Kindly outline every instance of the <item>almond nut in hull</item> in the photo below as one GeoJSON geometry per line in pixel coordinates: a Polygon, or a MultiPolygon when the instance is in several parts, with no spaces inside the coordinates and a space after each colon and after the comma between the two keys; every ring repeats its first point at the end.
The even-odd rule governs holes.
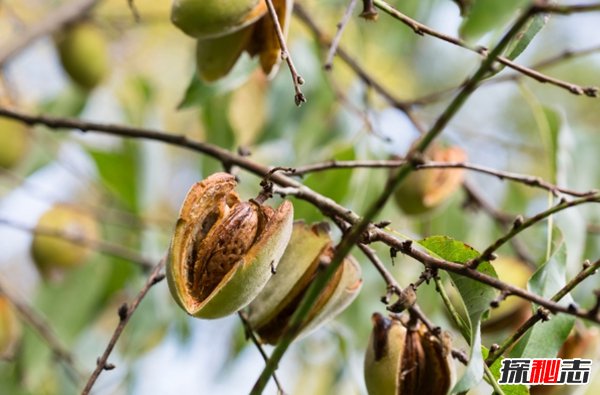
{"type": "Polygon", "coordinates": [[[251,201],[242,202],[234,189],[236,185],[235,178],[227,173],[217,173],[191,187],[183,203],[169,251],[166,271],[170,290],[175,300],[188,314],[201,318],[219,318],[236,312],[251,302],[266,284],[283,253],[291,235],[293,218],[293,207],[289,201],[285,201],[276,209],[251,201]]]}

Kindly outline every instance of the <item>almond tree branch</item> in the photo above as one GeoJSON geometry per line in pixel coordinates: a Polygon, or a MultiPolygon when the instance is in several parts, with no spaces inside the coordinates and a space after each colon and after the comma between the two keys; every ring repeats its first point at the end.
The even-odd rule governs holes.
{"type": "MultiPolygon", "coordinates": [[[[425,267],[449,271],[472,279],[495,288],[508,295],[514,295],[526,300],[539,304],[554,313],[565,313],[598,323],[600,323],[600,317],[594,317],[590,316],[589,312],[581,309],[574,309],[554,303],[526,290],[508,284],[496,278],[482,273],[464,264],[451,262],[428,255],[429,254],[414,247],[411,241],[402,240],[379,228],[372,224],[365,233],[363,243],[371,243],[377,241],[382,242],[400,252],[411,257],[424,264],[425,267]]],[[[276,188],[273,193],[287,195],[291,195],[304,200],[311,201],[309,194],[305,194],[306,191],[291,187],[286,188],[276,188]]],[[[345,214],[349,215],[356,215],[348,209],[345,213],[341,212],[333,214],[341,218],[345,214]]],[[[315,206],[321,208],[317,202],[315,206]]],[[[352,224],[356,221],[348,221],[352,224]]],[[[562,209],[568,208],[563,206],[562,209]]]]}
{"type": "MultiPolygon", "coordinates": [[[[133,128],[126,126],[88,122],[74,119],[43,116],[34,116],[0,107],[0,116],[18,120],[30,125],[41,124],[49,127],[57,131],[66,131],[63,128],[97,132],[131,138],[155,140],[182,147],[206,154],[226,164],[238,166],[248,171],[263,177],[270,173],[270,168],[213,145],[191,140],[184,136],[165,133],[150,129],[133,128]]],[[[419,253],[412,249],[404,249],[409,255],[426,264],[444,270],[452,271],[477,280],[501,290],[509,287],[508,291],[515,295],[539,304],[554,312],[561,312],[592,320],[585,312],[578,309],[573,311],[557,304],[542,300],[538,296],[517,288],[508,285],[492,277],[486,276],[477,271],[461,265],[429,257],[426,253],[419,253]]],[[[270,181],[287,188],[287,192],[309,202],[322,211],[324,215],[338,217],[351,224],[356,224],[360,220],[359,216],[331,199],[317,193],[298,182],[278,172],[270,175],[270,181]]],[[[365,234],[372,241],[379,240],[399,251],[403,251],[403,242],[395,237],[388,234],[383,230],[371,225],[365,234]]]]}
{"type": "MultiPolygon", "coordinates": [[[[547,314],[542,309],[538,309],[537,313],[532,316],[524,323],[510,336],[500,345],[491,350],[487,359],[486,360],[486,364],[490,366],[507,350],[513,346],[528,330],[541,320],[547,320],[548,318],[547,314]]],[[[583,266],[583,269],[555,294],[551,299],[553,302],[558,302],[584,280],[595,274],[600,267],[600,259],[592,263],[586,261],[583,266]]]]}
{"type": "Polygon", "coordinates": [[[147,271],[155,267],[149,260],[141,256],[136,252],[117,244],[115,244],[102,240],[92,239],[84,237],[48,227],[41,227],[39,226],[33,227],[4,218],[0,218],[0,225],[8,226],[12,228],[27,232],[31,234],[59,238],[74,244],[90,248],[104,254],[123,259],[135,263],[143,269],[147,271]]]}
{"type": "MultiPolygon", "coordinates": [[[[515,216],[511,215],[499,210],[486,200],[476,188],[467,181],[463,181],[463,189],[467,195],[468,201],[464,204],[471,205],[482,210],[492,218],[498,225],[502,229],[506,232],[510,229],[514,221],[515,216]]],[[[511,245],[514,252],[518,258],[534,270],[537,268],[535,260],[528,251],[526,246],[521,241],[519,238],[515,237],[510,240],[511,245]]]]}
{"type": "MultiPolygon", "coordinates": [[[[193,150],[210,156],[224,163],[237,166],[262,177],[268,176],[272,169],[213,145],[191,140],[183,136],[159,131],[108,124],[104,124],[82,121],[74,119],[43,116],[33,116],[7,109],[0,106],[0,115],[32,125],[37,124],[43,124],[58,131],[62,128],[76,129],[125,137],[159,141],[193,150]]],[[[325,215],[331,217],[338,217],[351,224],[357,224],[360,218],[357,214],[331,199],[316,192],[293,179],[278,172],[270,175],[268,180],[283,187],[273,192],[277,193],[293,195],[314,205],[325,215]]],[[[477,271],[461,265],[437,259],[429,262],[427,253],[413,253],[408,249],[412,257],[422,262],[444,270],[453,271],[457,273],[482,282],[501,290],[508,285],[492,277],[486,276],[477,271]]],[[[403,241],[374,226],[370,225],[364,234],[365,242],[380,241],[400,251],[404,245],[403,241]]],[[[573,312],[553,303],[546,306],[549,310],[576,315],[582,318],[591,319],[582,311],[573,312]]],[[[539,297],[524,290],[520,290],[512,294],[542,305],[539,297]]]]}
{"type": "Polygon", "coordinates": [[[0,48],[0,68],[4,66],[11,58],[21,52],[37,39],[50,34],[61,29],[67,25],[85,17],[101,0],[79,0],[63,5],[55,11],[30,27],[27,31],[9,42],[4,46],[0,48]]]}
{"type": "MultiPolygon", "coordinates": [[[[382,84],[372,76],[342,47],[338,45],[336,52],[337,56],[369,87],[373,88],[378,94],[392,106],[398,109],[404,113],[415,127],[421,134],[426,133],[425,129],[414,113],[410,104],[399,99],[382,84]]],[[[299,3],[294,4],[294,14],[313,32],[315,39],[325,47],[331,47],[332,41],[316,24],[309,14],[299,3]]]]}
{"type": "Polygon", "coordinates": [[[461,108],[487,73],[496,58],[506,47],[511,40],[522,28],[532,15],[531,10],[527,10],[518,19],[496,46],[484,60],[465,86],[455,97],[442,113],[429,131],[425,133],[407,157],[408,163],[399,168],[397,174],[390,178],[379,197],[367,208],[366,212],[350,229],[342,238],[328,267],[313,282],[302,299],[297,309],[290,319],[288,330],[283,335],[272,354],[265,368],[252,389],[251,395],[257,395],[262,393],[271,376],[293,339],[293,335],[301,325],[304,318],[309,312],[320,293],[354,245],[363,237],[363,233],[371,226],[371,222],[384,206],[397,187],[413,169],[412,163],[414,159],[422,155],[435,138],[439,136],[453,117],[461,108]]]}
{"type": "MultiPolygon", "coordinates": [[[[484,47],[475,47],[468,44],[460,39],[437,31],[407,16],[399,11],[383,0],[373,0],[373,3],[379,8],[394,18],[400,21],[412,29],[419,35],[428,35],[434,37],[479,54],[484,57],[488,57],[488,49],[484,47]]],[[[585,95],[589,97],[598,97],[598,87],[582,87],[578,85],[566,82],[553,77],[548,76],[530,68],[520,65],[503,56],[496,56],[496,61],[542,83],[548,83],[564,89],[576,95],[585,95]]],[[[547,8],[534,6],[528,11],[532,14],[543,12],[547,8]]]]}
{"type": "MultiPolygon", "coordinates": [[[[600,51],[600,45],[598,45],[578,50],[566,50],[556,55],[540,61],[529,67],[530,69],[539,71],[539,70],[553,66],[574,58],[581,57],[600,51]]],[[[424,105],[436,102],[461,87],[462,85],[447,88],[427,94],[411,101],[416,105],[424,105]]],[[[517,81],[527,76],[518,72],[498,76],[484,81],[483,80],[482,85],[490,85],[510,81],[517,81]]]]}
{"type": "Polygon", "coordinates": [[[481,253],[478,257],[471,260],[467,265],[475,269],[477,268],[479,264],[486,260],[489,260],[497,249],[522,231],[540,222],[550,216],[565,209],[577,206],[586,203],[600,203],[600,193],[597,192],[577,199],[568,201],[566,200],[562,200],[557,204],[550,208],[527,219],[524,219],[520,216],[516,218],[511,229],[504,235],[498,239],[481,253]]]}
{"type": "Polygon", "coordinates": [[[151,273],[146,283],[131,304],[124,303],[118,310],[119,322],[102,356],[97,360],[97,364],[95,369],[89,378],[80,395],[88,395],[99,376],[103,370],[112,370],[115,366],[108,363],[108,359],[118,340],[130,319],[136,310],[142,300],[146,295],[152,286],[163,280],[165,275],[161,273],[166,259],[164,257],[155,267],[151,273]]]}
{"type": "MultiPolygon", "coordinates": [[[[381,275],[385,282],[388,290],[389,291],[386,292],[396,294],[399,298],[404,292],[390,272],[387,269],[374,250],[364,244],[359,243],[358,246],[364,254],[371,262],[381,275]]],[[[421,310],[416,302],[414,304],[407,306],[408,311],[419,319],[427,328],[430,333],[435,336],[443,342],[442,333],[441,328],[433,324],[425,315],[421,310]]],[[[457,359],[462,363],[466,365],[468,362],[468,357],[460,350],[456,349],[452,349],[452,356],[457,359]]],[[[413,293],[416,286],[416,284],[413,288],[413,293]]],[[[384,303],[388,301],[385,299],[384,303]]]]}

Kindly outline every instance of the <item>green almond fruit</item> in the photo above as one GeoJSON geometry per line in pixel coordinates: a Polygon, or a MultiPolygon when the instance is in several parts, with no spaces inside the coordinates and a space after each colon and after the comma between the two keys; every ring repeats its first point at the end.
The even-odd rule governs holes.
{"type": "Polygon", "coordinates": [[[30,143],[29,128],[22,123],[8,118],[0,118],[0,168],[7,169],[11,169],[21,162],[27,153],[29,148],[30,143]]]}
{"type": "Polygon", "coordinates": [[[171,19],[174,25],[176,26],[189,36],[200,39],[213,38],[229,34],[242,29],[256,21],[267,13],[266,3],[262,0],[174,0],[171,11],[171,19]]]}
{"type": "Polygon", "coordinates": [[[92,215],[74,206],[63,204],[56,204],[41,216],[36,226],[31,247],[31,254],[38,268],[43,275],[48,275],[83,264],[91,254],[92,250],[84,244],[86,240],[97,240],[99,233],[97,221],[92,215]]]}
{"type": "Polygon", "coordinates": [[[454,380],[454,373],[449,344],[445,344],[435,336],[428,332],[426,327],[421,323],[408,323],[407,328],[396,318],[388,318],[376,312],[372,317],[373,326],[364,360],[364,374],[368,395],[400,395],[447,394],[451,387],[454,380]]]}
{"type": "MultiPolygon", "coordinates": [[[[334,252],[328,226],[324,223],[308,225],[300,221],[295,223],[290,241],[280,262],[276,273],[248,308],[248,321],[264,343],[276,344],[286,330],[290,318],[298,306],[302,298],[320,270],[329,264],[334,252]]],[[[348,257],[338,269],[326,287],[322,291],[296,336],[307,334],[343,311],[357,296],[362,284],[360,267],[352,257],[348,257]]]]}
{"type": "Polygon", "coordinates": [[[97,86],[109,73],[109,67],[108,46],[107,41],[102,31],[96,26],[90,23],[81,23],[68,27],[55,38],[61,63],[64,69],[69,76],[77,85],[86,90],[90,90],[97,86]]]}
{"type": "Polygon", "coordinates": [[[216,173],[191,187],[183,203],[169,250],[166,273],[171,293],[175,300],[188,314],[200,318],[218,318],[234,313],[249,304],[263,288],[276,268],[291,236],[293,219],[293,205],[286,200],[276,209],[253,201],[242,202],[234,189],[236,185],[235,177],[226,173],[216,173]]]}

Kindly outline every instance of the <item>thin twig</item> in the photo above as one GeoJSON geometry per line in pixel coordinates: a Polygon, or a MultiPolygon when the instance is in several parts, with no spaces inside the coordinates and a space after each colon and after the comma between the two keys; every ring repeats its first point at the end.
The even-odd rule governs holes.
{"type": "MultiPolygon", "coordinates": [[[[74,119],[45,116],[35,116],[7,109],[0,106],[0,115],[29,124],[42,124],[58,131],[69,131],[74,129],[132,138],[160,141],[206,154],[224,163],[240,167],[261,177],[267,176],[272,170],[268,167],[257,163],[243,156],[237,155],[217,146],[192,140],[180,135],[149,129],[136,128],[118,125],[88,122],[74,119]]],[[[338,217],[351,224],[356,224],[360,221],[361,217],[351,210],[301,184],[295,180],[278,172],[270,176],[269,181],[281,186],[275,193],[292,195],[308,202],[316,207],[325,215],[331,217],[338,217]]],[[[501,290],[508,285],[499,280],[463,266],[442,260],[427,261],[430,257],[426,254],[414,252],[411,256],[421,262],[477,280],[501,290]]],[[[380,241],[400,251],[405,242],[372,225],[365,232],[372,241],[380,241]]],[[[512,294],[539,304],[540,297],[523,290],[512,287],[512,294]]],[[[574,312],[555,304],[549,304],[549,309],[589,319],[585,313],[578,310],[574,312]]],[[[600,320],[592,320],[599,323],[600,320]]]]}
{"type": "MultiPolygon", "coordinates": [[[[74,129],[86,131],[91,131],[130,138],[155,140],[182,147],[206,154],[224,163],[238,166],[261,177],[265,176],[270,172],[270,168],[259,164],[245,157],[234,154],[217,146],[188,139],[184,136],[149,129],[135,128],[126,126],[88,122],[74,119],[43,116],[34,116],[0,107],[0,115],[29,124],[42,124],[58,131],[68,131],[74,129]]],[[[295,196],[312,204],[328,216],[337,216],[352,224],[357,224],[361,217],[352,211],[329,198],[321,195],[280,172],[270,176],[270,181],[286,188],[285,193],[295,196]]],[[[457,266],[439,259],[435,263],[439,269],[453,271],[464,276],[469,277],[500,289],[504,283],[490,277],[481,277],[480,273],[474,270],[467,270],[462,266],[457,266]]],[[[379,240],[399,251],[404,242],[371,225],[367,232],[373,240],[379,240]]],[[[514,294],[528,300],[538,303],[539,298],[533,299],[534,295],[522,290],[524,292],[515,292],[514,294]]],[[[421,255],[416,253],[411,256],[422,262],[426,262],[427,254],[421,255]]],[[[557,310],[569,314],[576,314],[559,306],[557,310]]],[[[583,312],[579,316],[588,318],[583,312]]]]}
{"type": "Polygon", "coordinates": [[[45,318],[37,311],[20,298],[15,295],[6,284],[3,277],[0,282],[0,293],[6,297],[15,308],[20,317],[27,323],[44,342],[48,347],[56,359],[64,364],[67,369],[70,378],[76,383],[84,377],[82,372],[77,366],[73,356],[70,351],[57,336],[55,332],[45,318]]]}
{"type": "MultiPolygon", "coordinates": [[[[253,343],[261,355],[265,362],[268,361],[268,356],[247,319],[244,313],[240,311],[238,315],[244,327],[246,335],[253,343]]],[[[272,377],[277,386],[279,395],[286,395],[282,385],[277,376],[276,372],[274,370],[272,377]]]]}
{"type": "Polygon", "coordinates": [[[129,8],[136,23],[140,23],[141,19],[141,17],[134,0],[127,0],[127,3],[129,8]]]}
{"type": "MultiPolygon", "coordinates": [[[[397,174],[391,178],[378,197],[367,209],[365,213],[342,238],[329,265],[315,280],[303,297],[297,309],[290,319],[289,330],[285,332],[272,354],[265,368],[252,389],[251,395],[258,395],[262,393],[270,378],[272,372],[277,366],[293,339],[295,331],[301,324],[317,299],[320,293],[354,245],[363,237],[363,233],[369,229],[374,218],[381,211],[396,188],[408,175],[414,168],[409,162],[399,168],[397,174]]],[[[465,86],[446,108],[442,113],[429,131],[425,133],[410,153],[407,158],[411,163],[413,158],[422,154],[441,133],[475,90],[479,82],[484,78],[495,59],[506,47],[511,40],[522,28],[531,16],[531,10],[526,10],[517,20],[496,46],[484,60],[465,86]]]]}
{"type": "MultiPolygon", "coordinates": [[[[377,81],[364,69],[358,63],[343,47],[338,46],[336,53],[354,72],[364,83],[371,87],[381,95],[390,105],[403,111],[407,111],[409,107],[406,103],[396,97],[382,84],[377,81]]],[[[302,5],[296,3],[294,6],[294,13],[314,34],[317,40],[324,46],[329,48],[332,44],[332,40],[328,38],[325,34],[316,24],[309,14],[302,5]]]]}
{"type": "MultiPolygon", "coordinates": [[[[560,193],[576,197],[580,197],[587,196],[596,192],[595,190],[581,192],[555,185],[546,181],[539,177],[493,169],[485,166],[464,162],[447,162],[426,161],[415,166],[415,170],[420,170],[438,168],[460,168],[494,176],[502,180],[506,179],[521,183],[529,186],[543,189],[551,192],[556,196],[560,193]]],[[[335,160],[298,167],[294,169],[292,175],[303,175],[314,172],[337,169],[360,168],[396,168],[402,165],[406,164],[406,160],[398,159],[396,160],[365,160],[339,161],[335,160]]]]}
{"type": "Polygon", "coordinates": [[[33,227],[4,218],[0,218],[0,225],[6,226],[36,235],[52,237],[61,239],[73,244],[90,248],[101,253],[133,262],[145,270],[151,270],[154,266],[151,261],[141,256],[136,252],[117,244],[115,244],[102,240],[93,239],[63,231],[49,227],[41,227],[39,226],[33,227]]]}
{"type": "MultiPolygon", "coordinates": [[[[428,35],[469,50],[483,56],[484,58],[488,56],[489,50],[484,47],[476,47],[468,44],[460,39],[440,32],[411,18],[397,10],[385,1],[381,0],[374,0],[373,3],[379,8],[394,18],[400,21],[412,29],[419,35],[428,35]]],[[[585,95],[589,97],[597,97],[598,93],[598,88],[594,87],[584,87],[554,78],[532,69],[518,64],[507,58],[499,55],[494,60],[529,77],[541,83],[548,83],[566,90],[577,95],[585,95]]],[[[532,7],[527,11],[532,15],[542,10],[532,7]]]]}
{"type": "Polygon", "coordinates": [[[101,0],[80,0],[74,2],[65,4],[49,15],[43,17],[40,21],[35,23],[25,32],[12,39],[4,46],[0,48],[0,67],[3,67],[7,61],[25,49],[33,42],[38,39],[61,29],[67,25],[85,17],[94,7],[101,0]]]}
{"type": "MultiPolygon", "coordinates": [[[[388,291],[399,296],[404,292],[395,279],[380,260],[375,251],[366,245],[359,242],[358,246],[364,254],[371,262],[381,275],[385,282],[388,291]]],[[[410,313],[414,315],[427,327],[429,332],[435,336],[443,342],[442,333],[441,328],[440,328],[432,323],[421,310],[417,303],[416,303],[411,306],[407,306],[410,313]]],[[[457,359],[463,364],[467,364],[469,358],[460,350],[456,349],[452,349],[452,356],[457,359]]]]}
{"type": "MultiPolygon", "coordinates": [[[[463,181],[463,189],[467,195],[468,200],[465,205],[475,205],[476,207],[481,209],[493,219],[502,230],[507,231],[512,226],[515,216],[509,214],[499,210],[496,208],[489,202],[482,195],[469,181],[463,181]]],[[[510,240],[511,245],[514,252],[518,258],[534,270],[537,268],[536,262],[520,239],[515,237],[510,240]]]]}
{"type": "Polygon", "coordinates": [[[333,66],[333,59],[337,51],[337,49],[340,43],[343,32],[346,26],[350,20],[353,12],[356,6],[357,0],[350,0],[350,1],[341,20],[338,24],[336,33],[332,40],[323,68],[328,71],[332,70],[333,66]]]}
{"type": "Polygon", "coordinates": [[[466,265],[452,262],[430,256],[425,252],[415,247],[409,242],[403,242],[390,235],[381,233],[377,236],[377,240],[393,246],[397,247],[399,251],[413,258],[427,266],[455,273],[468,277],[481,283],[486,284],[503,292],[507,295],[514,295],[540,305],[544,307],[554,314],[559,313],[564,313],[588,320],[596,323],[600,323],[599,317],[591,317],[588,311],[572,306],[564,306],[521,288],[511,285],[491,276],[470,268],[466,265]]]}
{"type": "Polygon", "coordinates": [[[89,378],[80,395],[88,395],[96,381],[103,370],[110,370],[114,368],[114,365],[108,363],[108,359],[125,327],[136,310],[142,300],[146,295],[152,286],[163,280],[165,276],[161,272],[166,261],[164,257],[155,267],[144,286],[133,301],[129,305],[125,302],[118,310],[119,322],[105,350],[102,355],[97,361],[96,368],[89,378]]]}
{"type": "MultiPolygon", "coordinates": [[[[489,367],[507,350],[513,346],[528,330],[545,317],[544,313],[539,311],[533,315],[524,323],[510,336],[502,342],[499,346],[489,353],[486,363],[489,367]]],[[[584,280],[595,274],[600,267],[600,259],[591,264],[588,262],[584,266],[582,270],[558,291],[551,299],[552,301],[557,302],[559,301],[584,280]]]]}
{"type": "Polygon", "coordinates": [[[520,217],[515,218],[512,228],[504,235],[498,239],[487,248],[477,257],[468,262],[468,266],[476,269],[479,264],[484,261],[490,259],[496,250],[519,233],[528,228],[554,214],[565,209],[577,206],[585,203],[600,202],[600,193],[595,193],[580,198],[568,201],[564,199],[552,207],[527,219],[520,217]]]}
{"type": "Polygon", "coordinates": [[[270,14],[271,19],[272,19],[281,49],[281,56],[286,62],[290,71],[295,92],[294,100],[296,105],[299,106],[306,102],[306,98],[302,91],[300,86],[304,84],[304,80],[298,72],[294,64],[287,46],[283,31],[272,0],[265,0],[270,14]]]}

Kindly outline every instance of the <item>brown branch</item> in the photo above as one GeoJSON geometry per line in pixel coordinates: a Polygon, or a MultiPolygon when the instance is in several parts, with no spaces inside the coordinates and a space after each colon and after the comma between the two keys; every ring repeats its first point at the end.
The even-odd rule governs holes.
{"type": "MultiPolygon", "coordinates": [[[[388,271],[383,263],[379,258],[374,250],[364,244],[359,243],[358,246],[364,254],[371,262],[381,275],[385,282],[387,289],[387,293],[395,294],[400,297],[404,292],[390,272],[388,271]]],[[[422,322],[427,327],[428,331],[443,342],[442,333],[441,328],[432,323],[422,311],[416,302],[413,304],[407,307],[408,311],[422,322]]],[[[465,365],[468,363],[468,357],[461,350],[453,349],[451,355],[465,365]]],[[[416,286],[411,288],[414,292],[416,286]]]]}
{"type": "MultiPolygon", "coordinates": [[[[539,70],[553,66],[567,60],[588,55],[600,51],[600,45],[590,47],[579,50],[566,50],[561,53],[540,61],[528,67],[533,70],[539,70]]],[[[447,88],[427,94],[410,102],[416,105],[424,105],[436,102],[444,97],[460,88],[463,84],[457,86],[447,88]]],[[[489,85],[511,81],[517,81],[527,76],[518,72],[498,76],[484,81],[483,80],[482,85],[489,85]]]]}
{"type": "MultiPolygon", "coordinates": [[[[406,111],[410,108],[407,103],[397,98],[390,92],[382,84],[377,81],[364,69],[358,63],[343,47],[339,46],[336,50],[338,57],[344,61],[365,84],[371,87],[377,92],[392,106],[402,111],[406,111]]],[[[309,14],[302,5],[296,3],[294,6],[294,14],[312,31],[316,38],[323,46],[328,47],[332,46],[332,41],[316,24],[309,14]]]]}
{"type": "Polygon", "coordinates": [[[27,232],[31,234],[59,238],[74,244],[90,248],[104,254],[133,262],[145,270],[151,270],[154,266],[149,260],[141,256],[136,252],[117,244],[115,244],[102,240],[93,239],[84,237],[48,227],[41,227],[39,226],[33,227],[4,218],[0,218],[0,225],[8,226],[12,228],[27,232]]]}
{"type": "Polygon", "coordinates": [[[55,332],[47,321],[42,315],[20,298],[13,294],[2,277],[0,284],[0,293],[6,297],[15,308],[20,317],[29,325],[48,347],[56,359],[64,364],[67,369],[70,378],[77,383],[83,376],[81,370],[77,367],[73,356],[70,351],[57,336],[55,332]]]}
{"type": "Polygon", "coordinates": [[[350,0],[345,12],[341,20],[337,25],[337,29],[336,33],[331,42],[327,56],[323,68],[329,72],[333,67],[333,59],[336,53],[340,43],[343,32],[346,26],[349,21],[356,6],[357,0],[350,0]]]}
{"type": "MultiPolygon", "coordinates": [[[[484,47],[475,47],[458,38],[442,33],[407,16],[399,11],[383,0],[374,0],[374,4],[380,9],[409,27],[418,35],[428,35],[479,54],[485,58],[488,56],[488,48],[484,47]]],[[[589,97],[598,97],[598,87],[584,87],[554,78],[532,69],[518,64],[503,56],[499,56],[494,60],[529,77],[539,82],[551,84],[566,90],[577,95],[585,95],[589,97]]],[[[530,9],[532,13],[541,12],[540,7],[530,9]]]]}
{"type": "Polygon", "coordinates": [[[63,28],[67,25],[85,17],[96,5],[101,0],[80,0],[65,4],[49,15],[43,17],[40,21],[33,24],[28,30],[0,48],[0,68],[4,66],[11,58],[21,52],[36,40],[42,37],[50,34],[63,28]]]}
{"type": "Polygon", "coordinates": [[[600,323],[599,317],[591,317],[588,311],[572,306],[564,306],[523,289],[504,282],[496,278],[475,270],[464,264],[456,263],[433,257],[413,246],[413,243],[399,240],[391,235],[383,233],[376,234],[377,240],[383,242],[388,245],[394,246],[399,251],[417,260],[427,266],[455,273],[472,279],[495,288],[508,295],[513,295],[530,301],[544,307],[554,314],[559,313],[564,313],[588,320],[596,323],[600,323]]]}
{"type": "Polygon", "coordinates": [[[286,61],[292,77],[295,94],[294,100],[296,105],[299,106],[306,102],[306,97],[302,92],[300,86],[304,84],[304,80],[298,72],[294,64],[287,46],[283,31],[272,0],[265,0],[267,6],[274,25],[276,34],[281,48],[281,58],[286,61]]]}
{"type": "Polygon", "coordinates": [[[529,218],[525,219],[519,216],[515,218],[512,228],[504,235],[498,239],[481,253],[479,257],[471,260],[468,264],[469,267],[476,269],[479,264],[484,261],[490,259],[496,250],[522,231],[540,222],[550,216],[565,209],[577,206],[586,203],[596,203],[600,202],[600,193],[595,193],[570,201],[562,200],[557,204],[552,207],[529,218]]]}
{"type": "MultiPolygon", "coordinates": [[[[472,185],[466,181],[463,184],[463,189],[467,195],[468,201],[465,203],[468,205],[472,204],[481,209],[493,219],[503,231],[508,231],[514,221],[515,216],[508,214],[497,209],[483,197],[479,191],[472,185]]],[[[537,268],[535,261],[528,251],[525,245],[521,241],[521,240],[515,237],[510,240],[511,245],[514,252],[518,258],[534,270],[537,268]]]]}
{"type": "MultiPolygon", "coordinates": [[[[153,225],[163,228],[172,226],[172,221],[165,218],[157,218],[142,217],[131,212],[111,207],[104,206],[82,201],[78,201],[77,206],[89,211],[95,216],[103,218],[104,223],[110,222],[111,225],[126,227],[142,228],[153,225]],[[114,218],[115,223],[110,221],[114,218]]],[[[52,196],[47,194],[48,191],[42,191],[40,187],[31,183],[30,180],[7,169],[0,169],[0,179],[5,177],[12,183],[12,187],[20,187],[36,200],[50,204],[54,204],[62,198],[57,195],[52,196]]],[[[111,202],[106,202],[107,205],[111,205],[111,202]]]]}
{"type": "MultiPolygon", "coordinates": [[[[0,106],[0,115],[21,121],[27,124],[42,124],[52,128],[66,131],[76,129],[126,137],[159,141],[186,148],[206,154],[222,162],[240,167],[261,177],[265,177],[270,172],[270,168],[262,165],[213,145],[191,140],[183,136],[160,132],[155,130],[89,122],[71,119],[45,116],[34,116],[9,110],[0,106]]],[[[357,223],[360,218],[357,214],[331,199],[319,194],[289,177],[278,172],[271,175],[269,180],[274,183],[283,187],[273,192],[293,195],[312,204],[321,210],[324,215],[338,217],[351,224],[357,223]]],[[[437,259],[433,261],[428,260],[429,256],[425,253],[408,251],[412,257],[422,262],[444,270],[452,271],[502,290],[506,284],[492,277],[486,276],[477,271],[458,264],[437,259]]],[[[372,225],[365,232],[365,236],[372,241],[380,241],[402,252],[403,241],[372,225]]],[[[562,312],[578,316],[582,318],[590,319],[585,313],[578,310],[574,312],[555,304],[551,304],[547,306],[551,311],[562,312]]],[[[515,287],[511,287],[512,294],[539,304],[540,297],[523,290],[515,291],[515,287]]]]}
{"type": "Polygon", "coordinates": [[[110,370],[114,368],[114,365],[108,363],[108,359],[125,327],[136,310],[142,300],[146,295],[152,286],[163,280],[165,276],[161,272],[167,258],[163,258],[155,267],[151,273],[145,285],[140,291],[134,300],[130,304],[124,303],[118,310],[119,322],[103,354],[97,361],[97,365],[94,371],[89,378],[80,395],[85,395],[89,394],[97,379],[103,370],[110,370]]]}
{"type": "MultiPolygon", "coordinates": [[[[579,197],[587,196],[597,191],[586,191],[582,192],[558,186],[548,182],[539,177],[493,169],[485,166],[464,162],[446,162],[426,161],[423,163],[415,166],[415,170],[420,170],[438,168],[460,168],[494,176],[502,180],[506,179],[521,183],[529,186],[543,189],[552,192],[556,197],[560,193],[572,196],[579,197]]],[[[289,175],[304,175],[308,173],[337,169],[360,168],[396,168],[402,165],[406,164],[406,160],[399,159],[395,160],[366,160],[338,161],[334,160],[295,168],[289,175]]]]}
{"type": "MultiPolygon", "coordinates": [[[[426,130],[417,117],[411,107],[412,103],[406,102],[399,99],[382,84],[372,76],[342,47],[338,46],[336,51],[337,55],[368,87],[372,88],[386,101],[393,107],[398,109],[404,113],[419,132],[419,133],[424,134],[426,130]]],[[[315,39],[325,47],[331,47],[332,41],[314,21],[304,7],[297,3],[294,3],[294,14],[313,32],[315,39]]]]}
{"type": "Polygon", "coordinates": [[[134,0],[127,0],[127,4],[136,23],[140,23],[141,19],[141,17],[134,0]]]}
{"type": "MultiPolygon", "coordinates": [[[[547,319],[547,317],[542,310],[538,310],[538,312],[532,316],[524,323],[498,347],[494,347],[494,351],[490,351],[488,358],[486,360],[486,364],[490,366],[507,350],[513,346],[528,330],[541,320],[547,319]]],[[[583,269],[557,292],[551,299],[553,302],[558,302],[584,280],[595,274],[600,267],[600,260],[598,260],[593,263],[586,261],[583,266],[583,269]]]]}

